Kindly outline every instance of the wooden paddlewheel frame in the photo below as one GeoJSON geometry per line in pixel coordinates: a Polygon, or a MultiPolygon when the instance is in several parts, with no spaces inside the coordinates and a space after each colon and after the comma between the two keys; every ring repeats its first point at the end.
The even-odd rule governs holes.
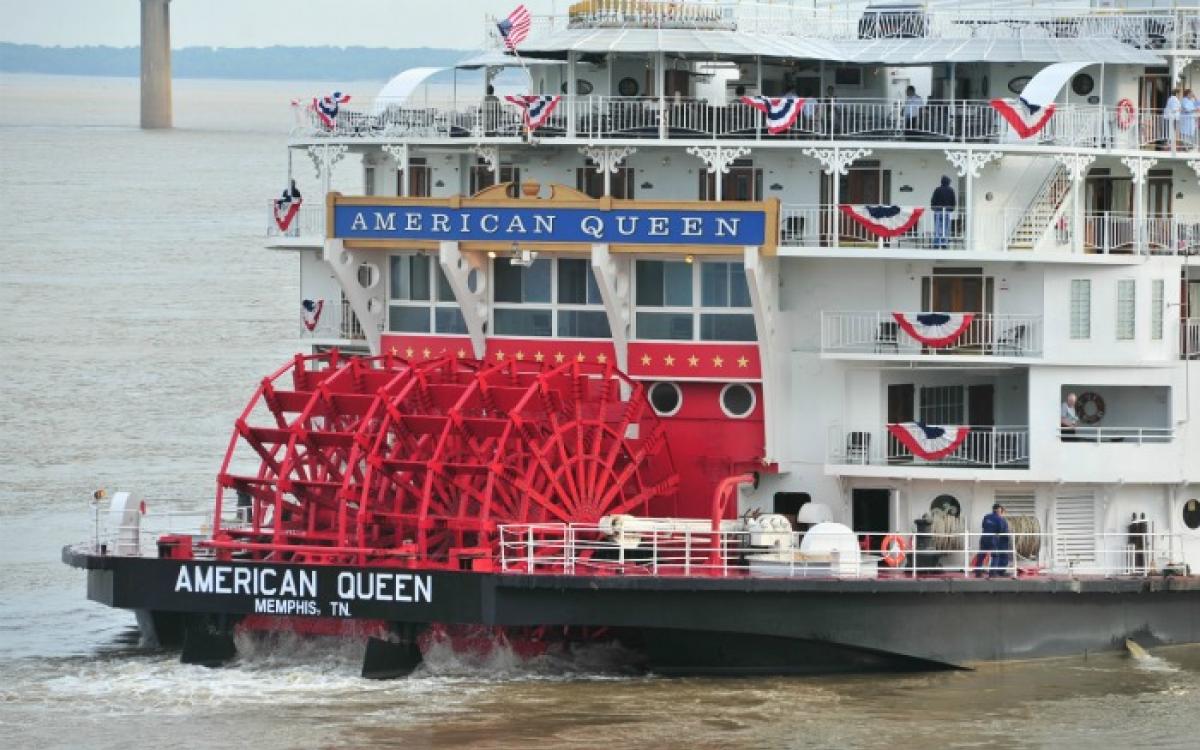
{"type": "Polygon", "coordinates": [[[201,544],[214,548],[219,558],[335,564],[489,569],[497,553],[497,526],[506,523],[595,523],[602,515],[671,510],[678,481],[660,422],[646,400],[642,386],[610,365],[573,362],[555,366],[513,361],[494,363],[448,357],[413,363],[392,355],[349,357],[334,352],[299,356],[264,380],[237,421],[219,476],[212,539],[201,544]],[[237,493],[237,520],[228,511],[228,490],[237,493]]]}

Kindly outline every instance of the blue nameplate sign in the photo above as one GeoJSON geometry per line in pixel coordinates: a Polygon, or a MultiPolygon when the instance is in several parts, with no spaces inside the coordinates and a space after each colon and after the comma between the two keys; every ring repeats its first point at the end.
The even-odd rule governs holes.
{"type": "Polygon", "coordinates": [[[680,208],[614,208],[610,210],[552,206],[508,207],[464,206],[460,207],[335,204],[333,238],[360,240],[494,242],[498,245],[540,243],[644,245],[701,245],[760,246],[766,244],[767,214],[762,210],[691,210],[680,208]]]}

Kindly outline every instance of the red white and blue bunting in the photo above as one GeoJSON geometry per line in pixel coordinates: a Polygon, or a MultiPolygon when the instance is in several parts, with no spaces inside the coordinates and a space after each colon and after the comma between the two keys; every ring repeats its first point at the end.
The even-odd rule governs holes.
{"type": "Polygon", "coordinates": [[[291,224],[298,212],[302,203],[302,197],[292,194],[290,190],[284,190],[284,196],[274,201],[274,221],[281,232],[287,232],[291,224]]]}
{"type": "Polygon", "coordinates": [[[763,113],[766,117],[768,134],[777,134],[787,131],[794,123],[804,107],[806,99],[793,96],[776,97],[758,96],[742,96],[741,102],[763,113]]]}
{"type": "Polygon", "coordinates": [[[302,318],[305,328],[310,332],[314,330],[317,326],[323,311],[324,303],[324,299],[319,299],[315,301],[308,299],[302,300],[302,318]]]}
{"type": "Polygon", "coordinates": [[[331,129],[335,126],[337,118],[340,112],[340,105],[348,103],[351,97],[335,90],[331,95],[322,97],[314,97],[311,107],[321,121],[326,127],[331,129]]]}
{"type": "Polygon", "coordinates": [[[999,98],[991,100],[991,105],[1009,124],[1021,139],[1026,139],[1035,135],[1045,128],[1055,111],[1055,104],[1049,103],[1043,106],[1029,102],[1022,96],[1015,102],[999,98]]]}
{"type": "Polygon", "coordinates": [[[970,430],[969,426],[932,426],[919,422],[907,422],[888,425],[888,431],[915,456],[927,460],[936,460],[946,457],[958,449],[964,442],[970,430]]]}
{"type": "Polygon", "coordinates": [[[961,338],[974,320],[974,313],[908,313],[894,312],[893,316],[900,328],[911,337],[925,346],[935,348],[943,348],[951,346],[961,338]]]}
{"type": "Polygon", "coordinates": [[[561,96],[539,95],[506,95],[505,100],[523,110],[525,124],[528,130],[532,132],[544,124],[561,100],[561,96]]]}
{"type": "Polygon", "coordinates": [[[872,235],[883,238],[893,238],[904,234],[909,231],[916,225],[924,211],[924,207],[902,207],[894,205],[861,205],[841,204],[839,208],[841,212],[866,229],[872,235]]]}

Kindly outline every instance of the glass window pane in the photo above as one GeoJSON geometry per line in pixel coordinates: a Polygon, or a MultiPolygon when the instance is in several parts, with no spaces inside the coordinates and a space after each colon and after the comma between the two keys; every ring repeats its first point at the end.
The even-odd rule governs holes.
{"type": "Polygon", "coordinates": [[[693,330],[693,317],[691,313],[654,313],[640,312],[636,314],[637,338],[642,339],[673,340],[690,340],[694,339],[693,330]]]}
{"type": "Polygon", "coordinates": [[[511,264],[507,258],[500,257],[493,261],[494,277],[494,302],[522,303],[522,268],[511,264]]]}
{"type": "Polygon", "coordinates": [[[435,320],[436,332],[450,334],[466,334],[467,330],[461,310],[457,307],[440,306],[435,309],[435,320]]]}
{"type": "Polygon", "coordinates": [[[1089,339],[1090,335],[1091,312],[1090,303],[1091,281],[1084,279],[1076,279],[1071,281],[1070,318],[1070,338],[1078,340],[1089,339]]]}
{"type": "Polygon", "coordinates": [[[437,287],[437,297],[438,301],[446,302],[455,301],[455,297],[446,277],[440,263],[436,265],[437,287]]]}
{"type": "Polygon", "coordinates": [[[586,276],[587,282],[587,303],[599,305],[604,303],[600,294],[595,277],[594,271],[589,264],[587,268],[586,276]]]}
{"type": "Polygon", "coordinates": [[[678,262],[664,262],[664,272],[665,302],[667,306],[692,306],[693,302],[692,281],[692,265],[678,260],[678,262]]]}
{"type": "Polygon", "coordinates": [[[416,301],[430,300],[429,276],[430,272],[430,260],[428,256],[420,255],[400,255],[390,257],[390,294],[392,299],[416,301]]]}
{"type": "Polygon", "coordinates": [[[430,328],[430,311],[428,307],[422,306],[408,306],[394,305],[389,307],[389,330],[396,332],[429,333],[430,328]]]}
{"type": "Polygon", "coordinates": [[[588,338],[610,338],[611,334],[606,313],[598,311],[560,310],[558,316],[557,335],[561,337],[588,338]]]}
{"type": "Polygon", "coordinates": [[[705,262],[701,264],[701,305],[705,307],[724,307],[729,305],[729,297],[728,293],[729,287],[728,277],[730,264],[705,262]]]}
{"type": "Polygon", "coordinates": [[[635,305],[640,306],[660,306],[664,305],[663,288],[663,262],[655,261],[637,260],[636,265],[636,292],[635,305]]]}
{"type": "Polygon", "coordinates": [[[523,336],[543,336],[548,337],[552,335],[551,323],[552,319],[552,312],[548,309],[523,309],[498,309],[494,310],[495,326],[495,334],[500,335],[523,336]]]}
{"type": "Polygon", "coordinates": [[[701,340],[730,341],[756,341],[753,315],[749,314],[701,314],[701,340]]]}
{"type": "Polygon", "coordinates": [[[1135,338],[1136,320],[1135,279],[1123,279],[1117,281],[1117,320],[1116,339],[1121,340],[1131,340],[1135,338]]]}
{"type": "Polygon", "coordinates": [[[411,265],[411,295],[408,299],[425,301],[431,299],[430,278],[430,257],[425,255],[413,255],[409,257],[411,265]]]}
{"type": "Polygon", "coordinates": [[[540,259],[533,262],[531,266],[522,269],[524,277],[523,285],[524,289],[523,301],[549,303],[551,302],[551,261],[547,259],[540,259]]]}
{"type": "Polygon", "coordinates": [[[744,266],[740,264],[732,263],[730,267],[729,279],[730,283],[730,301],[729,303],[731,307],[750,307],[751,305],[747,279],[744,266]]]}
{"type": "Polygon", "coordinates": [[[558,259],[558,302],[564,304],[586,304],[589,277],[587,261],[578,259],[558,259]]]}

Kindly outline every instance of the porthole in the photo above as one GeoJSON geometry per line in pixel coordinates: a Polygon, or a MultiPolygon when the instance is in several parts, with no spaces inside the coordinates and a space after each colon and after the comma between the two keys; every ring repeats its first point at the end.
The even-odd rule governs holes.
{"type": "Polygon", "coordinates": [[[1072,91],[1079,96],[1086,96],[1093,91],[1095,84],[1094,80],[1091,75],[1084,73],[1080,73],[1073,78],[1071,83],[1072,91]]]}
{"type": "Polygon", "coordinates": [[[723,388],[720,395],[720,405],[726,415],[733,418],[744,418],[753,412],[756,402],[756,397],[752,387],[742,383],[730,383],[723,388]]]}
{"type": "Polygon", "coordinates": [[[1183,509],[1183,520],[1188,529],[1195,530],[1200,528],[1200,500],[1193,498],[1184,503],[1183,509]]]}
{"type": "Polygon", "coordinates": [[[957,498],[948,494],[941,494],[934,498],[930,506],[930,512],[941,512],[948,516],[957,517],[961,516],[961,505],[957,498]]]}
{"type": "Polygon", "coordinates": [[[372,289],[378,284],[381,278],[381,273],[379,268],[375,263],[363,262],[357,269],[356,276],[358,284],[364,289],[372,289]]]}
{"type": "Polygon", "coordinates": [[[678,412],[682,404],[682,393],[678,385],[672,382],[659,382],[653,384],[648,391],[648,398],[653,409],[659,416],[672,416],[678,412]]]}

